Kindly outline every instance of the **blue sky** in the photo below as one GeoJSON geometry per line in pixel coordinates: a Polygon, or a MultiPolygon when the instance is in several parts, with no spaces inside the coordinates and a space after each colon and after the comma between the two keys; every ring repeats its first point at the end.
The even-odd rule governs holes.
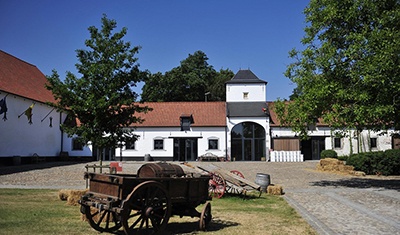
{"type": "MultiPolygon", "coordinates": [[[[287,66],[292,62],[287,53],[293,48],[302,48],[300,41],[304,34],[305,18],[303,11],[309,0],[250,0],[246,1],[230,0],[123,0],[116,1],[96,0],[70,0],[66,1],[46,0],[0,0],[0,49],[23,60],[35,65],[46,75],[50,75],[53,68],[57,70],[61,77],[65,78],[65,72],[70,71],[80,77],[75,68],[77,61],[75,49],[85,49],[84,41],[90,37],[87,27],[92,26],[101,27],[101,18],[103,14],[117,21],[117,32],[123,27],[127,28],[128,32],[124,40],[142,48],[138,54],[140,69],[149,69],[152,73],[168,71],[175,67],[179,66],[180,62],[199,49],[209,57],[209,62],[216,70],[228,68],[235,73],[240,69],[250,69],[261,79],[267,81],[267,99],[271,101],[281,98],[288,98],[295,86],[290,80],[283,75],[287,66]]],[[[141,93],[140,83],[136,91],[141,93]]]]}

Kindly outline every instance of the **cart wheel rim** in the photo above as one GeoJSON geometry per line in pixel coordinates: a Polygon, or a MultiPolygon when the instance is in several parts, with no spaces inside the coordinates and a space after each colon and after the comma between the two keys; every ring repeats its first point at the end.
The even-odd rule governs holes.
{"type": "Polygon", "coordinates": [[[209,224],[212,219],[211,208],[211,203],[209,202],[207,202],[204,207],[201,214],[199,223],[199,227],[201,231],[205,231],[207,228],[209,224]]]}
{"type": "Polygon", "coordinates": [[[136,186],[123,203],[123,209],[121,217],[123,228],[126,234],[134,234],[138,233],[155,234],[164,230],[171,215],[171,200],[169,194],[161,183],[154,181],[146,181],[136,186]]]}
{"type": "Polygon", "coordinates": [[[85,213],[86,218],[91,226],[91,227],[100,232],[109,232],[111,233],[116,231],[122,226],[119,215],[116,212],[105,210],[100,211],[100,210],[94,207],[86,206],[82,206],[82,211],[86,212],[85,213]]]}
{"type": "Polygon", "coordinates": [[[211,197],[220,198],[223,196],[226,190],[226,184],[225,180],[220,174],[216,172],[212,172],[211,174],[210,172],[211,178],[209,181],[209,193],[211,197]]]}
{"type": "Polygon", "coordinates": [[[229,171],[233,174],[234,174],[244,179],[245,177],[244,176],[240,171],[236,170],[233,170],[229,171]]]}

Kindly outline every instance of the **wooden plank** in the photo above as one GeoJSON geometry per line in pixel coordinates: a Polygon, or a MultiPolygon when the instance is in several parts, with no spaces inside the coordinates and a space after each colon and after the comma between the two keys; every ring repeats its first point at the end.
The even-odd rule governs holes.
{"type": "Polygon", "coordinates": [[[221,174],[225,179],[227,181],[235,185],[243,187],[247,185],[248,186],[252,187],[253,189],[258,190],[260,189],[260,186],[257,184],[251,181],[234,174],[227,170],[221,168],[217,166],[212,164],[207,164],[209,165],[200,166],[202,167],[198,166],[196,167],[200,169],[209,172],[216,172],[221,173],[221,174]]]}

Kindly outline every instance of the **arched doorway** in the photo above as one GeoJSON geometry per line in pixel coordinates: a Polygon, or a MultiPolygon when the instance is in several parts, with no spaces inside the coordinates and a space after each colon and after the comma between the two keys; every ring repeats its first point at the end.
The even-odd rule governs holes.
{"type": "Polygon", "coordinates": [[[262,157],[266,157],[266,144],[265,142],[266,138],[265,133],[265,129],[260,125],[256,123],[252,122],[244,122],[234,126],[231,132],[231,156],[232,160],[237,161],[260,161],[262,157]]]}

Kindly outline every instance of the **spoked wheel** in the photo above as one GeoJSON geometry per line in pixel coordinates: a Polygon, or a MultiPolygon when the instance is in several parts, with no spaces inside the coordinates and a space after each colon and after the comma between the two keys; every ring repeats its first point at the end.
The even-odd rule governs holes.
{"type": "Polygon", "coordinates": [[[233,170],[229,171],[233,174],[234,174],[244,179],[245,177],[244,176],[240,171],[236,170],[233,170]]]}
{"type": "Polygon", "coordinates": [[[210,172],[211,178],[209,181],[209,193],[211,197],[221,198],[224,194],[226,189],[226,184],[225,180],[220,174],[216,172],[212,172],[211,174],[210,172]]]}
{"type": "Polygon", "coordinates": [[[205,231],[207,229],[208,225],[212,219],[211,208],[211,203],[209,202],[207,202],[204,207],[202,211],[199,223],[199,227],[201,231],[205,231]]]}
{"type": "Polygon", "coordinates": [[[81,209],[84,213],[91,227],[100,232],[107,232],[111,233],[117,231],[122,225],[120,221],[120,219],[116,212],[105,210],[99,211],[97,208],[84,205],[83,204],[81,209]]]}
{"type": "Polygon", "coordinates": [[[122,219],[121,217],[122,224],[125,234],[158,234],[164,230],[167,224],[171,214],[171,200],[168,193],[162,184],[155,181],[146,181],[136,186],[131,193],[123,203],[123,212],[121,213],[122,219]]]}
{"type": "MultiPolygon", "coordinates": [[[[226,186],[227,190],[227,192],[234,194],[242,194],[244,190],[243,189],[242,187],[232,184],[228,183],[226,186]]],[[[230,173],[234,174],[244,179],[245,178],[243,174],[239,171],[235,170],[231,170],[233,171],[230,171],[230,173]]]]}

